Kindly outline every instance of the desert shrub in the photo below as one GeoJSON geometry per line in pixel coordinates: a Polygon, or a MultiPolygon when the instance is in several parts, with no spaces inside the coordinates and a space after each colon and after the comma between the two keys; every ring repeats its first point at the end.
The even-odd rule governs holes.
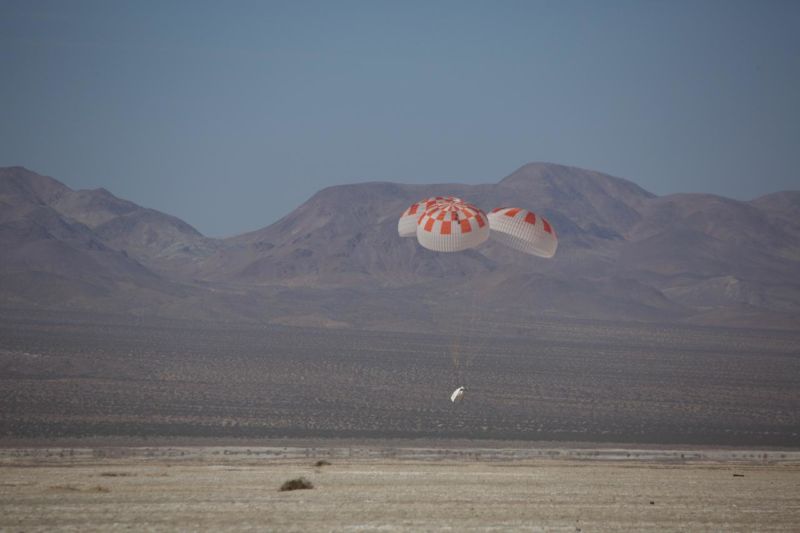
{"type": "Polygon", "coordinates": [[[279,490],[282,491],[288,491],[306,489],[311,489],[315,486],[308,480],[303,477],[293,479],[289,480],[283,483],[279,490]]]}
{"type": "Polygon", "coordinates": [[[68,484],[64,485],[53,485],[48,488],[52,490],[76,492],[94,492],[107,493],[111,491],[111,489],[107,487],[98,485],[89,487],[68,484]]]}
{"type": "Polygon", "coordinates": [[[326,466],[330,466],[331,464],[329,461],[325,460],[318,460],[315,464],[314,466],[319,467],[326,466]]]}
{"type": "Polygon", "coordinates": [[[80,491],[80,488],[74,485],[66,484],[64,485],[53,485],[48,488],[52,490],[69,491],[80,491]]]}

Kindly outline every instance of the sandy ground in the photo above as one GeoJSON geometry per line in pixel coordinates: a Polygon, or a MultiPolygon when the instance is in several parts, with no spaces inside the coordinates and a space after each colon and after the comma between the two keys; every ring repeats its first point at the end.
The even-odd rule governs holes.
{"type": "Polygon", "coordinates": [[[122,450],[106,449],[0,449],[0,531],[231,530],[298,531],[799,531],[800,521],[800,453],[720,452],[636,452],[616,450],[570,452],[502,450],[412,450],[326,449],[143,448],[122,450]],[[282,482],[302,475],[314,483],[315,489],[279,492],[282,482]],[[313,466],[320,458],[332,462],[330,466],[313,466]]]}

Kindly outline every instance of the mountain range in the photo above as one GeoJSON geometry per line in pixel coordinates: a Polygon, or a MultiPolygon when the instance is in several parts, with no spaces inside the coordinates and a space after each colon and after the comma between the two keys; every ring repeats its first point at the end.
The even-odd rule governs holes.
{"type": "Polygon", "coordinates": [[[800,191],[779,192],[745,202],[708,194],[653,195],[632,182],[594,171],[546,163],[529,163],[495,184],[470,185],[460,184],[411,185],[377,182],[324,188],[282,219],[261,229],[225,239],[209,238],[176,217],[118,198],[105,189],[73,190],[58,181],[20,167],[0,168],[0,308],[12,311],[102,312],[126,315],[382,329],[521,328],[536,320],[578,319],[661,322],[748,327],[797,328],[800,324],[800,191]],[[559,250],[550,260],[525,255],[490,241],[475,250],[439,255],[397,235],[397,218],[411,202],[437,195],[457,195],[487,210],[501,206],[524,206],[549,219],[559,235],[559,250]]]}

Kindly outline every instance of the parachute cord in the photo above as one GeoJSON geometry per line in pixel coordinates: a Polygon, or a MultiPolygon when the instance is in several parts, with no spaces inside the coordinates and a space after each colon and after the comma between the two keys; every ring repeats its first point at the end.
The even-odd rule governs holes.
{"type": "MultiPolygon", "coordinates": [[[[432,314],[440,318],[438,326],[440,334],[445,336],[445,351],[449,351],[453,366],[453,374],[457,381],[456,386],[466,386],[470,368],[473,364],[475,358],[491,341],[477,329],[482,324],[479,300],[479,289],[471,284],[464,284],[461,289],[467,289],[462,292],[467,298],[465,304],[462,308],[466,312],[456,314],[450,309],[433,305],[432,314]],[[483,338],[478,342],[479,336],[483,338]]],[[[498,322],[494,322],[491,329],[492,333],[496,329],[498,322]]]]}
{"type": "Polygon", "coordinates": [[[466,366],[471,367],[476,355],[475,346],[475,335],[477,328],[478,319],[480,314],[478,304],[478,287],[474,286],[472,292],[472,300],[470,308],[470,334],[469,345],[471,349],[470,353],[467,358],[466,366]]]}
{"type": "Polygon", "coordinates": [[[469,348],[469,343],[463,344],[464,330],[468,325],[462,316],[456,314],[451,312],[445,311],[447,317],[457,316],[457,320],[451,333],[452,337],[451,346],[451,350],[454,366],[457,382],[457,386],[462,386],[464,369],[467,363],[466,356],[463,356],[462,352],[466,353],[469,348]]]}
{"type": "Polygon", "coordinates": [[[450,309],[431,302],[431,314],[434,324],[437,329],[434,333],[439,336],[442,341],[442,348],[443,356],[449,356],[452,362],[455,377],[457,381],[457,386],[461,386],[462,372],[462,366],[461,345],[460,338],[462,333],[459,321],[453,324],[451,318],[453,314],[450,309]]]}
{"type": "Polygon", "coordinates": [[[484,316],[481,312],[482,308],[479,305],[478,290],[476,287],[472,294],[472,303],[470,307],[470,334],[467,346],[469,351],[464,358],[464,366],[467,370],[472,366],[477,356],[486,357],[485,351],[491,343],[494,335],[500,326],[500,322],[496,320],[492,321],[486,330],[477,328],[479,322],[482,327],[484,321],[480,319],[484,316]]]}

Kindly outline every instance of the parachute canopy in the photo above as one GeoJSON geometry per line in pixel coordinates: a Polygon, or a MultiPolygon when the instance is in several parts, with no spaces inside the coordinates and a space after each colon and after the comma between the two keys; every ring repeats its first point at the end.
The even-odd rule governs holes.
{"type": "Polygon", "coordinates": [[[416,237],[420,245],[430,250],[440,252],[457,252],[477,247],[491,237],[496,241],[528,254],[546,258],[553,257],[558,246],[558,240],[551,224],[545,219],[526,209],[514,207],[495,208],[488,216],[479,208],[456,197],[444,196],[427,198],[413,204],[405,210],[398,221],[398,234],[402,237],[416,237]]]}
{"type": "Polygon", "coordinates": [[[445,200],[435,204],[425,211],[418,219],[416,234],[420,245],[430,250],[440,252],[456,252],[476,247],[486,241],[489,237],[489,226],[486,214],[475,206],[461,201],[451,200],[445,200]]]}
{"type": "Polygon", "coordinates": [[[554,230],[547,220],[526,209],[510,207],[495,208],[488,216],[493,241],[498,241],[522,252],[546,258],[553,257],[559,244],[554,230]]]}
{"type": "Polygon", "coordinates": [[[448,201],[461,202],[461,199],[454,197],[433,197],[422,200],[411,205],[401,216],[398,222],[398,233],[400,237],[415,237],[416,233],[417,221],[423,212],[440,202],[448,201]]]}

